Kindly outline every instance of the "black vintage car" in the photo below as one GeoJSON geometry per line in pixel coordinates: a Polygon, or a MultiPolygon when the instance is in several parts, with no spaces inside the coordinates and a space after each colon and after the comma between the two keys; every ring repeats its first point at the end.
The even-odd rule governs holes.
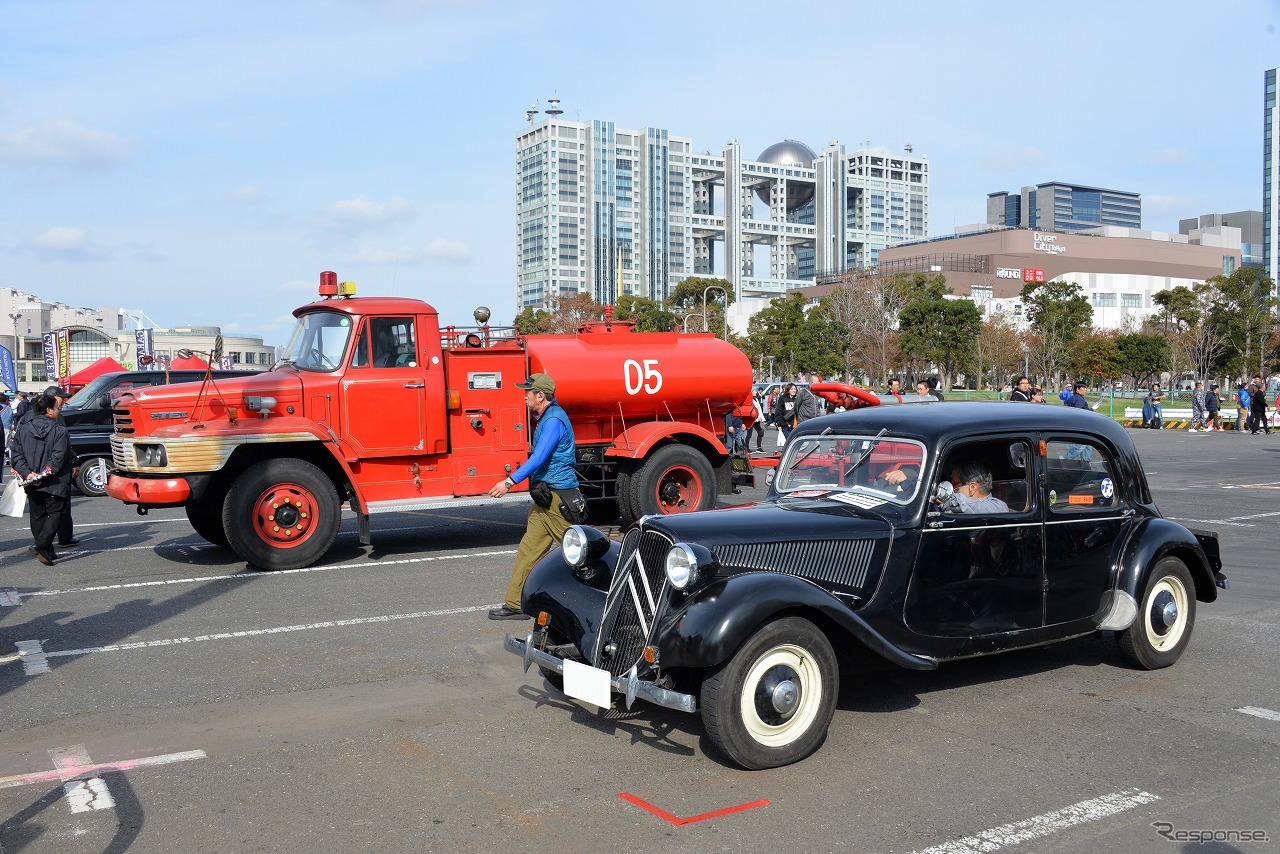
{"type": "Polygon", "coordinates": [[[1131,440],[1117,423],[1093,412],[1058,406],[1002,403],[922,403],[861,409],[807,421],[792,434],[766,500],[755,505],[639,520],[619,543],[590,528],[571,527],[561,545],[535,567],[524,587],[522,609],[537,620],[528,636],[507,635],[505,646],[572,696],[606,707],[616,694],[702,715],[707,735],[728,758],[749,769],[797,762],[817,749],[825,737],[837,701],[841,664],[871,654],[903,667],[928,671],[940,663],[1114,631],[1124,657],[1142,669],[1173,665],[1189,643],[1198,601],[1211,602],[1225,586],[1216,533],[1194,532],[1160,516],[1131,440]]]}

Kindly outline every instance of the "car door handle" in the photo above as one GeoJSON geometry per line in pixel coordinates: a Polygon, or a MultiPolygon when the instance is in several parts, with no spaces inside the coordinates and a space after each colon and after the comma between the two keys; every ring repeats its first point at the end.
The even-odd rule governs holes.
{"type": "Polygon", "coordinates": [[[407,382],[403,384],[403,388],[410,389],[419,389],[424,388],[425,382],[407,382]]]}

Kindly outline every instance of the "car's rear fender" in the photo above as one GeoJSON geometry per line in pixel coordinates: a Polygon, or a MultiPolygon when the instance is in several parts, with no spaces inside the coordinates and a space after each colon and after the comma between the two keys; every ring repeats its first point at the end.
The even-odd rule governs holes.
{"type": "MultiPolygon", "coordinates": [[[[1220,557],[1215,565],[1197,535],[1178,523],[1163,518],[1155,517],[1143,520],[1125,543],[1118,568],[1117,588],[1140,600],[1147,575],[1158,561],[1166,557],[1173,557],[1182,561],[1191,573],[1195,586],[1197,600],[1207,602],[1216,601],[1218,589],[1214,573],[1221,567],[1220,557]]],[[[1208,539],[1216,553],[1216,539],[1205,531],[1200,535],[1208,539]]]]}
{"type": "MultiPolygon", "coordinates": [[[[663,669],[679,667],[701,668],[712,667],[728,659],[747,637],[763,624],[783,612],[803,616],[807,612],[822,617],[857,642],[896,665],[911,669],[928,670],[936,668],[937,660],[905,651],[894,645],[845,604],[820,587],[807,580],[778,572],[751,572],[718,579],[697,590],[681,603],[676,604],[661,618],[658,633],[658,659],[663,669]]],[[[840,638],[833,638],[833,646],[841,648],[840,638]]]]}

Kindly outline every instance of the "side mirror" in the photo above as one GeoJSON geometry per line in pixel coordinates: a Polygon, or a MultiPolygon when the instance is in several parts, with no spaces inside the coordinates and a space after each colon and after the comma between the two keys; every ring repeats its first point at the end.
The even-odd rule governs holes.
{"type": "Polygon", "coordinates": [[[954,493],[954,487],[950,482],[945,480],[940,482],[934,487],[933,500],[939,505],[944,504],[954,493]]]}

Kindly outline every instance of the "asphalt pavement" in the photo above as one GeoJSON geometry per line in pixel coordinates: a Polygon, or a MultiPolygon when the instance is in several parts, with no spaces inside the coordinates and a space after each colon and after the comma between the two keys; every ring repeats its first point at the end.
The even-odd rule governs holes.
{"type": "Polygon", "coordinates": [[[111,499],[72,499],[80,544],[51,570],[34,561],[24,520],[0,518],[0,852],[482,851],[995,851],[1274,852],[1280,835],[1280,681],[1272,658],[1279,635],[1280,431],[1270,436],[1133,430],[1161,512],[1190,526],[1218,530],[1231,589],[1199,609],[1188,652],[1167,670],[1144,672],[1127,667],[1110,635],[945,666],[931,673],[881,669],[846,680],[827,742],[813,757],[787,768],[747,773],[728,765],[704,738],[699,718],[647,706],[601,711],[568,699],[502,649],[503,634],[530,624],[489,621],[484,611],[500,601],[523,526],[523,510],[497,507],[374,517],[372,548],[358,546],[353,519],[345,520],[335,549],[322,564],[298,572],[260,573],[195,536],[180,509],[141,515],[111,499]]]}

